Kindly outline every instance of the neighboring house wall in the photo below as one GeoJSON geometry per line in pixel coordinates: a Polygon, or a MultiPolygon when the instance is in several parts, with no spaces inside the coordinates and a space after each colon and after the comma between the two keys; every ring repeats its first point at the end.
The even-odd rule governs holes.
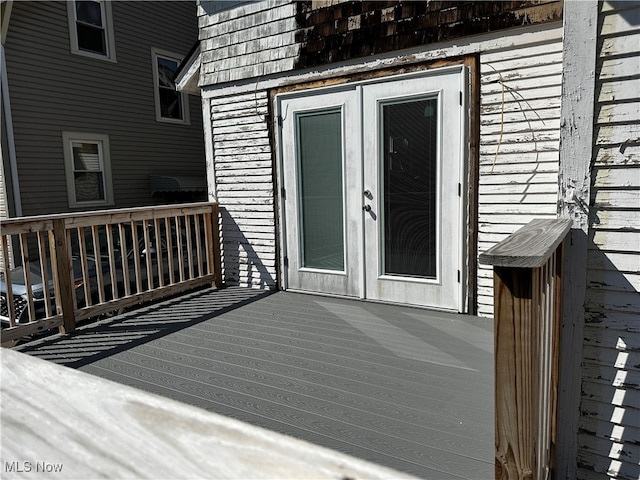
{"type": "MultiPolygon", "coordinates": [[[[214,167],[217,199],[223,208],[223,253],[225,257],[225,279],[230,283],[271,286],[277,281],[276,246],[276,206],[274,202],[273,152],[269,138],[268,92],[272,88],[322,79],[330,83],[333,78],[391,67],[478,54],[481,62],[480,154],[479,200],[478,251],[484,251],[533,218],[556,217],[560,87],[562,64],[561,28],[544,25],[538,33],[531,27],[455,41],[468,34],[560,19],[561,6],[553,2],[511,12],[493,4],[448,8],[445,13],[422,6],[392,2],[363,5],[358,2],[344,2],[332,8],[314,8],[325,2],[287,3],[264,1],[221,12],[213,11],[210,2],[201,2],[198,12],[203,63],[200,84],[211,111],[214,167]],[[429,26],[441,22],[436,35],[413,35],[411,28],[429,31],[429,26]],[[462,29],[460,21],[475,15],[484,19],[462,29]],[[417,47],[400,54],[392,53],[398,46],[417,47]]],[[[478,268],[478,312],[484,315],[492,315],[492,270],[478,268]]]]}
{"type": "Polygon", "coordinates": [[[190,123],[186,125],[156,121],[152,59],[152,48],[185,56],[197,39],[195,4],[190,2],[111,2],[115,51],[115,62],[71,53],[67,2],[14,2],[5,47],[23,215],[33,215],[99,208],[137,206],[158,203],[159,199],[151,196],[149,174],[205,175],[204,145],[199,97],[185,96],[190,105],[190,123]],[[70,206],[63,148],[63,131],[108,135],[113,189],[113,202],[95,206],[70,206]]]}
{"type": "Polygon", "coordinates": [[[604,2],[599,5],[594,124],[594,145],[591,174],[591,193],[587,263],[587,277],[580,413],[578,443],[578,478],[601,478],[606,475],[616,478],[635,479],[640,477],[640,298],[640,142],[640,4],[636,2],[604,2]]]}

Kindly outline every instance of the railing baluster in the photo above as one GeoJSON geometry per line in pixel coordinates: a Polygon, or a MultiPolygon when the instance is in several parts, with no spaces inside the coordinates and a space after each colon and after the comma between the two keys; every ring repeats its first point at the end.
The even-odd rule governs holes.
{"type": "Polygon", "coordinates": [[[74,330],[75,328],[75,311],[78,305],[76,291],[75,273],[73,263],[73,255],[72,248],[73,244],[72,237],[72,230],[65,227],[65,236],[66,242],[65,251],[68,263],[68,267],[67,271],[70,284],[71,294],[71,305],[73,305],[72,311],[74,316],[74,330]]]}
{"type": "Polygon", "coordinates": [[[170,217],[165,217],[164,221],[167,234],[167,255],[169,278],[169,284],[173,286],[175,279],[175,271],[174,273],[175,266],[174,261],[173,238],[173,234],[170,217]]]}
{"type": "Polygon", "coordinates": [[[49,282],[49,265],[48,261],[49,255],[47,255],[47,243],[44,237],[44,232],[38,231],[37,233],[38,249],[40,261],[41,275],[43,290],[43,294],[45,311],[45,315],[48,317],[52,316],[51,301],[49,282]]]}
{"type": "Polygon", "coordinates": [[[134,270],[136,281],[136,293],[142,292],[142,283],[141,266],[140,259],[139,238],[137,228],[137,223],[134,221],[131,222],[132,234],[133,251],[134,265],[134,270]]]}
{"type": "Polygon", "coordinates": [[[98,224],[91,227],[92,240],[94,257],[95,261],[95,268],[97,284],[98,295],[99,303],[104,303],[105,299],[104,290],[104,280],[102,268],[102,262],[99,238],[99,228],[98,224]]]}
{"type": "Polygon", "coordinates": [[[91,292],[91,282],[87,258],[86,239],[84,227],[78,227],[77,232],[79,249],[79,253],[82,271],[82,283],[84,295],[84,302],[86,306],[90,306],[93,304],[91,292]]]}
{"type": "Polygon", "coordinates": [[[128,247],[127,245],[124,224],[120,223],[119,222],[118,227],[120,243],[120,247],[121,263],[124,287],[125,296],[131,295],[129,264],[127,253],[128,253],[128,247]]]}
{"type": "Polygon", "coordinates": [[[194,277],[193,258],[192,231],[191,233],[191,215],[185,215],[185,225],[187,245],[187,250],[188,270],[189,274],[188,278],[191,279],[194,277]]]}
{"type": "Polygon", "coordinates": [[[145,263],[146,267],[147,281],[147,285],[146,290],[153,290],[153,277],[152,262],[151,247],[149,231],[149,222],[145,219],[143,223],[144,255],[145,263]]]}
{"type": "Polygon", "coordinates": [[[184,256],[182,235],[180,217],[176,216],[175,218],[177,241],[177,249],[179,272],[179,277],[181,282],[185,280],[184,256]]]}
{"type": "Polygon", "coordinates": [[[157,261],[157,268],[159,280],[159,286],[164,288],[165,284],[164,277],[162,239],[163,237],[161,233],[160,223],[158,218],[154,218],[154,226],[156,243],[157,261]]]}
{"type": "Polygon", "coordinates": [[[30,260],[28,250],[28,241],[26,233],[19,234],[20,248],[23,264],[23,275],[27,298],[27,315],[28,321],[32,321],[35,320],[35,307],[34,303],[31,276],[30,260]]]}
{"type": "Polygon", "coordinates": [[[7,298],[9,318],[10,327],[14,327],[16,316],[14,300],[12,281],[10,270],[11,263],[9,254],[8,237],[7,235],[1,235],[2,244],[3,266],[4,277],[7,290],[7,298]]]}
{"type": "Polygon", "coordinates": [[[199,277],[204,275],[203,263],[202,250],[201,225],[202,219],[202,215],[194,215],[194,219],[196,240],[196,245],[197,261],[198,269],[197,273],[199,277]]]}
{"type": "Polygon", "coordinates": [[[118,298],[117,271],[117,268],[115,260],[115,254],[114,250],[112,225],[107,223],[106,229],[108,256],[111,286],[111,299],[115,299],[118,298]]]}

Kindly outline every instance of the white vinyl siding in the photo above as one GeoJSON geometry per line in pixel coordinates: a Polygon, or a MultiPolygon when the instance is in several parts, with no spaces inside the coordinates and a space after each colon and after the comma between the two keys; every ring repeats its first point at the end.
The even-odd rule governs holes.
{"type": "Polygon", "coordinates": [[[116,60],[115,43],[111,2],[107,1],[67,1],[70,45],[73,54],[115,62],[116,60]]]}
{"type": "Polygon", "coordinates": [[[111,169],[111,156],[108,136],[93,133],[63,132],[62,135],[69,204],[69,208],[78,208],[114,205],[111,169]]]}
{"type": "Polygon", "coordinates": [[[640,5],[636,2],[604,2],[600,4],[598,49],[597,53],[594,124],[594,150],[592,158],[590,215],[590,239],[587,261],[587,285],[582,366],[583,370],[581,412],[578,439],[578,478],[638,478],[640,451],[640,388],[637,383],[640,373],[637,357],[640,346],[640,220],[640,148],[637,141],[640,136],[640,78],[640,34],[637,27],[640,16],[640,5]]]}
{"type": "MultiPolygon", "coordinates": [[[[510,49],[481,53],[480,162],[479,186],[478,251],[483,252],[535,218],[556,218],[557,203],[562,59],[562,44],[559,40],[547,43],[516,46],[510,49]]],[[[483,316],[493,316],[493,272],[492,267],[480,264],[478,270],[478,313],[483,316]]]]}

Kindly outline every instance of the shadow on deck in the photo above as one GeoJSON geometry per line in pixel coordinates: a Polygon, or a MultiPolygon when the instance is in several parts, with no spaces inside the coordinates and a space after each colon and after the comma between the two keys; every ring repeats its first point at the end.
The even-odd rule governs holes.
{"type": "Polygon", "coordinates": [[[273,430],[424,478],[433,479],[486,479],[494,477],[493,339],[492,320],[396,306],[283,292],[266,292],[241,288],[229,288],[222,290],[201,290],[80,328],[74,334],[49,337],[15,348],[22,352],[273,430]]]}

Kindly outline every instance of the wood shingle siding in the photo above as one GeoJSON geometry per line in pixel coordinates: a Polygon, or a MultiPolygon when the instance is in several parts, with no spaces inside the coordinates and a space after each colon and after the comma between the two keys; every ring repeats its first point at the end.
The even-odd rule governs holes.
{"type": "MultiPolygon", "coordinates": [[[[559,133],[562,62],[562,43],[559,39],[539,44],[521,45],[492,52],[481,53],[480,161],[478,200],[478,251],[483,252],[535,218],[556,218],[559,147],[559,133]]],[[[493,269],[479,264],[478,273],[478,314],[493,315],[493,269]]]]}
{"type": "Polygon", "coordinates": [[[294,38],[297,29],[295,1],[284,3],[272,0],[243,5],[239,16],[234,9],[208,15],[206,3],[201,3],[198,8],[202,57],[201,85],[221,83],[268,75],[293,69],[300,49],[294,38]]]}
{"type": "Polygon", "coordinates": [[[599,4],[599,38],[597,46],[594,125],[594,149],[592,158],[589,227],[590,231],[587,258],[587,284],[582,368],[583,372],[578,441],[578,478],[588,479],[605,476],[635,480],[640,474],[640,389],[639,334],[640,308],[637,295],[640,290],[640,205],[637,198],[640,188],[640,117],[640,78],[640,35],[639,31],[640,7],[637,2],[604,2],[599,4]]]}

